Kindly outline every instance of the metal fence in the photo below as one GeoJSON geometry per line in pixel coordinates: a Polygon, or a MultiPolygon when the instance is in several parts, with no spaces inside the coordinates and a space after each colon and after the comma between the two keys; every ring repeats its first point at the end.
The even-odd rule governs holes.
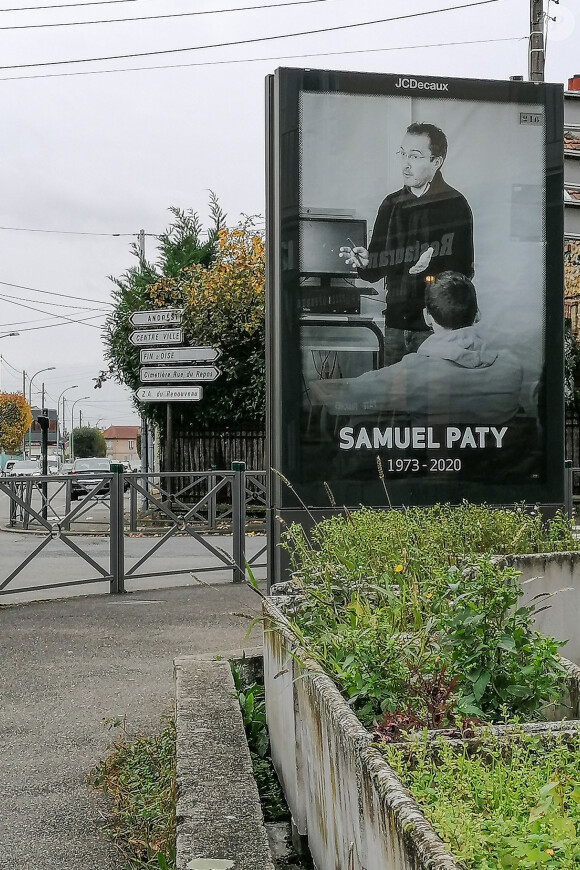
{"type": "Polygon", "coordinates": [[[565,428],[565,450],[566,464],[570,463],[572,468],[571,475],[572,494],[580,495],[580,419],[572,417],[567,417],[565,428]]]}
{"type": "Polygon", "coordinates": [[[207,564],[196,565],[195,574],[226,570],[235,583],[244,582],[247,564],[253,569],[266,567],[260,560],[266,549],[265,544],[249,558],[246,551],[246,533],[263,531],[266,499],[264,471],[246,472],[244,462],[233,462],[231,470],[189,473],[124,473],[122,466],[113,466],[111,473],[90,474],[92,479],[98,478],[83,495],[73,491],[71,476],[17,477],[0,478],[0,493],[9,497],[8,527],[35,533],[38,539],[23,558],[3,571],[0,565],[0,595],[108,581],[113,594],[125,591],[125,580],[180,575],[193,573],[187,547],[183,548],[183,566],[173,565],[169,571],[154,564],[155,558],[169,542],[178,537],[187,539],[207,556],[207,564]],[[55,540],[63,553],[71,551],[92,569],[93,576],[63,581],[49,578],[36,585],[17,586],[17,578],[55,540]],[[102,536],[107,542],[106,554],[99,559],[90,553],[84,536],[89,532],[102,536]],[[126,538],[140,537],[139,554],[131,559],[126,557],[126,538]],[[229,551],[212,543],[211,532],[228,535],[229,551]]]}

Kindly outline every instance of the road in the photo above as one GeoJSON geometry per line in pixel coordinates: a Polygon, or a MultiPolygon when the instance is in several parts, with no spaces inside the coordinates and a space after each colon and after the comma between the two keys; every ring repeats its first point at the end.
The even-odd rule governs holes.
{"type": "MultiPolygon", "coordinates": [[[[99,579],[110,571],[110,541],[106,534],[77,534],[66,538],[6,530],[9,509],[7,496],[0,495],[0,587],[13,572],[19,572],[1,591],[0,604],[16,603],[43,598],[60,598],[81,594],[101,594],[109,590],[109,581],[99,579]],[[77,583],[87,581],[82,585],[47,588],[56,583],[77,583]],[[36,552],[29,563],[19,569],[36,552]]],[[[125,587],[127,591],[167,588],[201,582],[231,582],[232,572],[210,548],[232,555],[232,535],[211,535],[195,538],[188,534],[173,535],[162,543],[162,536],[125,537],[125,573],[131,572],[144,555],[155,550],[134,573],[147,576],[126,576],[125,587]],[[154,572],[162,572],[162,576],[150,576],[154,572]]],[[[250,559],[266,545],[264,535],[247,535],[246,540],[246,558],[250,559]]],[[[90,505],[91,515],[103,520],[109,511],[101,505],[90,505]]],[[[265,568],[255,570],[256,577],[265,579],[265,568]]],[[[94,527],[104,532],[106,527],[103,521],[94,527]]],[[[265,554],[256,561],[265,564],[265,554]]]]}
{"type": "MultiPolygon", "coordinates": [[[[109,516],[108,498],[90,499],[80,510],[71,526],[72,530],[89,533],[108,530],[109,516]]],[[[49,504],[47,510],[47,520],[52,524],[58,523],[65,514],[66,486],[65,481],[50,480],[48,486],[49,504]]],[[[9,499],[5,492],[0,491],[0,525],[5,526],[9,521],[9,499]]],[[[33,485],[31,507],[40,514],[42,508],[41,494],[37,487],[33,485]]],[[[124,499],[126,512],[129,512],[129,494],[126,492],[124,499]]],[[[73,501],[70,508],[74,510],[78,506],[78,501],[73,501]]],[[[9,482],[10,478],[0,478],[0,482],[5,484],[9,482]]],[[[38,523],[33,519],[33,525],[38,527],[38,523]]],[[[20,508],[16,509],[20,516],[20,508]]]]}

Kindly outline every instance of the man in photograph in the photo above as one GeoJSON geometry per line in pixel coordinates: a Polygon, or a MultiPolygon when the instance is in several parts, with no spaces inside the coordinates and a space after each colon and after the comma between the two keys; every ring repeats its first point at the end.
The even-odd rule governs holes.
{"type": "Polygon", "coordinates": [[[428,123],[412,123],[407,130],[397,155],[400,159],[403,187],[385,198],[379,208],[368,249],[363,247],[341,248],[341,255],[349,265],[355,266],[361,278],[372,283],[384,278],[386,285],[385,333],[385,359],[387,366],[397,362],[405,355],[415,351],[432,333],[423,316],[426,286],[442,271],[456,271],[472,279],[474,272],[473,230],[472,212],[464,196],[444,181],[441,170],[447,154],[447,138],[440,128],[428,123]]]}

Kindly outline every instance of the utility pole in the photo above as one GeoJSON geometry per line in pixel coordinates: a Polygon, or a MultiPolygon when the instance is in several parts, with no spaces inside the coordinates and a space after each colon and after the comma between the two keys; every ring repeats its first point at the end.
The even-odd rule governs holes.
{"type": "Polygon", "coordinates": [[[545,55],[544,34],[544,17],[543,0],[530,0],[530,29],[529,52],[529,64],[528,75],[530,82],[544,82],[545,55]]]}
{"type": "MultiPolygon", "coordinates": [[[[25,400],[26,397],[26,373],[24,369],[22,373],[23,377],[23,382],[22,393],[25,400]]],[[[26,435],[23,435],[22,444],[22,459],[26,458],[26,435]]]]}
{"type": "MultiPolygon", "coordinates": [[[[149,434],[148,424],[145,416],[141,414],[140,428],[141,440],[141,448],[140,452],[141,468],[144,473],[147,473],[151,470],[149,466],[149,434]]],[[[145,264],[145,230],[141,229],[138,237],[139,257],[141,270],[144,270],[145,264]]],[[[147,498],[143,497],[141,503],[142,510],[145,510],[148,506],[147,498]]],[[[144,477],[144,487],[148,492],[149,488],[149,479],[144,477]]]]}

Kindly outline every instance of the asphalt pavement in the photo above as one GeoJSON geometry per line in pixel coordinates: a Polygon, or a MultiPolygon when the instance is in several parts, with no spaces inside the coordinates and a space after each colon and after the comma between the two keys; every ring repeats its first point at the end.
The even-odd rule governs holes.
{"type": "MultiPolygon", "coordinates": [[[[124,864],[101,830],[102,799],[85,783],[87,772],[105,753],[112,736],[104,725],[105,718],[125,717],[130,732],[150,732],[158,727],[162,714],[171,710],[173,699],[173,659],[179,656],[228,650],[261,645],[260,626],[244,641],[249,622],[239,614],[256,615],[260,609],[258,596],[249,587],[211,581],[209,586],[195,585],[129,593],[121,596],[100,595],[0,606],[0,651],[2,666],[0,692],[0,867],[20,870],[123,870],[124,864]]],[[[0,547],[7,538],[0,536],[0,547]]]]}

